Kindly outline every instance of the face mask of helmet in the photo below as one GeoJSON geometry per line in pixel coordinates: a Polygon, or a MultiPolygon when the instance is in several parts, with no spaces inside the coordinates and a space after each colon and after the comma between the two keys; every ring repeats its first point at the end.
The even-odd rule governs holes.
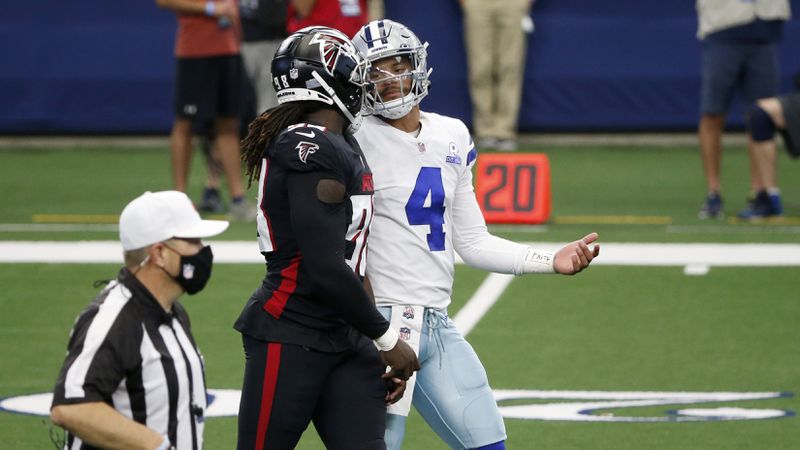
{"type": "Polygon", "coordinates": [[[371,113],[391,119],[398,119],[409,113],[414,106],[418,104],[423,96],[419,94],[419,88],[423,86],[425,74],[411,69],[415,66],[408,55],[384,58],[373,63],[368,75],[368,84],[366,90],[366,109],[371,113]]]}

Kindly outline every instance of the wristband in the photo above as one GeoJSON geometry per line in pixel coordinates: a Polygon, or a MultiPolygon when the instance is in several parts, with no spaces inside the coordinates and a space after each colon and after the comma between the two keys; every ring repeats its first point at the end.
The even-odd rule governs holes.
{"type": "Polygon", "coordinates": [[[205,14],[208,16],[213,17],[215,14],[215,2],[213,1],[207,1],[205,5],[205,14]]]}
{"type": "Polygon", "coordinates": [[[399,333],[390,326],[386,332],[383,335],[376,339],[374,341],[376,345],[380,351],[389,351],[393,349],[396,345],[399,338],[399,333]]]}
{"type": "Polygon", "coordinates": [[[555,273],[554,263],[555,253],[532,248],[528,246],[522,265],[522,273],[555,273]]]}

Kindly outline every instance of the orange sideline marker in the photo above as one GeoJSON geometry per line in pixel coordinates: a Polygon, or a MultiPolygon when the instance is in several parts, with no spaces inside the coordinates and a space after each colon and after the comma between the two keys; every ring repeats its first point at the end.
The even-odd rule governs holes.
{"type": "Polygon", "coordinates": [[[539,153],[517,154],[496,154],[480,154],[477,161],[476,186],[476,196],[487,223],[530,224],[544,223],[548,220],[551,210],[550,170],[547,155],[539,153]]]}

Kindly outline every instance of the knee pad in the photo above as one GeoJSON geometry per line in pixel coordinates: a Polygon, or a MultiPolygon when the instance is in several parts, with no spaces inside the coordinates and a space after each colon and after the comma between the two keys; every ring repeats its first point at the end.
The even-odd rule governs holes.
{"type": "Polygon", "coordinates": [[[751,136],[754,141],[759,142],[767,141],[773,139],[775,131],[775,125],[768,113],[757,105],[753,105],[749,112],[749,127],[751,136]]]}
{"type": "Polygon", "coordinates": [[[462,410],[461,425],[466,431],[462,436],[462,440],[466,447],[490,450],[500,450],[504,447],[496,447],[497,443],[501,445],[506,435],[504,423],[491,390],[487,387],[486,389],[473,392],[466,402],[461,403],[462,410]],[[494,441],[495,444],[476,446],[476,445],[494,441]]]}

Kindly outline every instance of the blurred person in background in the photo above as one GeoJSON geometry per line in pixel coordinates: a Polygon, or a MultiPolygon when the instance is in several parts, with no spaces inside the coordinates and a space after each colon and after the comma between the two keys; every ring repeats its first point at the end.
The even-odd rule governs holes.
{"type": "MultiPolygon", "coordinates": [[[[784,22],[790,19],[789,0],[696,0],[696,7],[699,26],[697,36],[702,42],[702,68],[701,117],[698,129],[701,156],[707,187],[707,196],[697,216],[702,219],[724,217],[720,178],[722,153],[722,133],[725,125],[726,115],[736,91],[740,94],[744,104],[749,106],[761,98],[774,97],[779,92],[780,74],[778,65],[777,44],[782,36],[784,22]]],[[[755,193],[763,189],[755,172],[755,165],[751,164],[751,188],[755,193]]],[[[748,146],[752,162],[754,157],[754,141],[750,140],[748,146]]]]}
{"type": "Polygon", "coordinates": [[[158,6],[176,12],[178,21],[175,52],[177,58],[175,89],[175,119],[171,134],[171,146],[173,179],[176,190],[186,191],[192,155],[193,121],[213,121],[214,135],[214,146],[227,181],[230,198],[229,217],[235,220],[254,220],[255,213],[244,197],[239,148],[239,119],[241,104],[242,65],[239,53],[241,28],[236,0],[205,1],[199,0],[155,0],[158,6]]]}
{"type": "Polygon", "coordinates": [[[374,216],[369,239],[370,244],[366,274],[379,310],[418,353],[421,369],[409,380],[404,398],[387,410],[385,441],[389,450],[397,450],[402,446],[407,418],[412,403],[428,424],[447,445],[455,449],[503,450],[506,437],[505,428],[481,361],[447,314],[454,278],[456,252],[471,266],[493,272],[520,275],[535,273],[572,275],[585,269],[599,253],[599,245],[589,246],[599,238],[595,232],[566,245],[555,253],[533,248],[497,237],[489,233],[474,193],[471,173],[477,154],[467,128],[460,120],[420,110],[419,103],[428,93],[427,43],[422,43],[410,29],[392,20],[377,20],[362,28],[353,41],[360,54],[369,63],[363,124],[355,135],[374,173],[374,216]]]}
{"type": "MultiPolygon", "coordinates": [[[[250,123],[255,117],[278,104],[276,98],[268,63],[274,56],[280,44],[287,35],[286,26],[288,4],[290,0],[240,0],[240,7],[243,36],[241,48],[241,54],[247,80],[249,85],[244,88],[251,100],[243,113],[242,121],[245,125],[250,123]]],[[[246,136],[246,125],[244,128],[246,136]]]]}
{"type": "MultiPolygon", "coordinates": [[[[246,136],[249,123],[260,113],[277,105],[275,94],[268,65],[286,34],[286,19],[288,0],[240,0],[239,7],[242,29],[241,56],[244,70],[241,86],[241,110],[239,126],[240,137],[246,136]]],[[[208,175],[203,193],[200,209],[206,212],[223,212],[224,208],[218,185],[223,172],[217,150],[213,145],[213,139],[209,142],[205,138],[202,147],[206,160],[208,175]]]]}
{"type": "MultiPolygon", "coordinates": [[[[239,128],[240,136],[246,136],[248,124],[260,113],[277,105],[274,90],[266,61],[270,61],[282,40],[286,37],[286,13],[288,0],[241,0],[239,6],[242,28],[241,56],[244,70],[244,77],[241,84],[241,98],[242,104],[239,128]]],[[[206,162],[207,176],[199,206],[200,211],[211,213],[222,213],[226,210],[219,188],[219,183],[224,173],[217,149],[214,145],[214,119],[206,121],[198,128],[202,131],[195,133],[201,137],[201,148],[206,162]]]]}
{"type": "Polygon", "coordinates": [[[385,16],[385,8],[383,0],[367,0],[368,21],[372,21],[384,18],[385,16]]]}
{"type": "Polygon", "coordinates": [[[193,133],[199,140],[199,146],[205,162],[206,170],[206,175],[200,203],[198,205],[198,210],[205,213],[220,214],[225,213],[226,209],[220,190],[220,182],[224,175],[224,171],[221,164],[215,144],[214,119],[202,120],[197,118],[192,122],[193,133]]]}
{"type": "Polygon", "coordinates": [[[291,33],[306,27],[315,25],[331,27],[340,31],[349,37],[353,37],[363,25],[368,22],[367,0],[290,0],[287,19],[287,30],[291,33]]]}
{"type": "Polygon", "coordinates": [[[469,72],[469,86],[472,104],[473,120],[473,130],[479,148],[494,148],[504,151],[517,150],[517,127],[521,98],[526,55],[526,32],[532,32],[532,22],[530,16],[534,0],[459,0],[464,13],[464,30],[469,72]]]}
{"type": "Polygon", "coordinates": [[[796,91],[785,95],[758,100],[752,107],[748,116],[748,129],[753,148],[751,161],[753,174],[756,178],[755,192],[746,209],[739,213],[738,217],[745,219],[755,219],[782,216],[783,209],[777,175],[777,146],[775,138],[776,130],[782,134],[785,147],[790,157],[795,158],[800,157],[800,72],[794,78],[796,91]]]}
{"type": "MultiPolygon", "coordinates": [[[[241,45],[241,55],[244,71],[241,87],[241,111],[239,128],[240,136],[246,136],[248,124],[260,113],[277,105],[275,93],[267,66],[264,62],[271,60],[279,44],[286,35],[286,12],[288,0],[244,0],[239,3],[243,38],[241,45]]],[[[197,135],[201,138],[200,146],[206,162],[207,176],[199,209],[204,212],[213,213],[221,213],[225,211],[225,206],[218,186],[224,174],[217,149],[214,145],[215,137],[213,120],[207,120],[195,125],[197,135]]]]}

